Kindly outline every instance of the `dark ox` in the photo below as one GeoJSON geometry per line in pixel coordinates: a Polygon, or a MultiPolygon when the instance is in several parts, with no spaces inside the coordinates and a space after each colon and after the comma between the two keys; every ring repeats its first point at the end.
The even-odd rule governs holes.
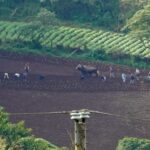
{"type": "Polygon", "coordinates": [[[94,76],[92,75],[99,76],[99,72],[97,68],[92,66],[88,66],[79,64],[80,65],[77,65],[76,69],[80,71],[81,75],[81,79],[83,79],[88,76],[94,76]]]}
{"type": "Polygon", "coordinates": [[[45,79],[46,77],[43,75],[39,74],[37,77],[37,79],[41,81],[45,79]]]}

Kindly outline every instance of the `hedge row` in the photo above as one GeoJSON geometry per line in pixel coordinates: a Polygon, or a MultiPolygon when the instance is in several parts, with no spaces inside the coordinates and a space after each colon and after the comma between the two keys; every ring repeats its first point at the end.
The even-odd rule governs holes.
{"type": "Polygon", "coordinates": [[[124,55],[137,56],[141,58],[150,58],[150,42],[147,38],[140,39],[127,35],[110,32],[108,32],[101,30],[95,30],[80,28],[76,28],[63,26],[59,27],[55,26],[45,27],[34,24],[29,23],[17,22],[0,22],[0,38],[1,42],[10,41],[37,42],[38,43],[43,47],[51,48],[58,47],[68,48],[73,49],[77,49],[82,51],[86,51],[87,50],[95,52],[102,51],[108,54],[124,55]]]}

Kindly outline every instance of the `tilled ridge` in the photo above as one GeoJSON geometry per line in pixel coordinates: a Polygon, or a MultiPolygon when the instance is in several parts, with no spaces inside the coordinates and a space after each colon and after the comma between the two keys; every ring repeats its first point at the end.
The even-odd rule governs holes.
{"type": "Polygon", "coordinates": [[[121,83],[123,82],[118,78],[113,79],[109,79],[105,82],[101,81],[100,78],[96,77],[87,78],[83,80],[82,80],[77,76],[65,76],[49,75],[44,77],[44,79],[38,79],[38,75],[36,74],[32,74],[31,76],[30,74],[27,80],[10,78],[9,80],[1,80],[0,84],[0,88],[10,89],[23,90],[39,90],[46,91],[44,90],[53,91],[59,92],[57,91],[64,92],[90,92],[109,91],[143,91],[150,90],[150,83],[144,83],[139,81],[133,84],[128,83],[130,82],[125,83],[121,83]]]}

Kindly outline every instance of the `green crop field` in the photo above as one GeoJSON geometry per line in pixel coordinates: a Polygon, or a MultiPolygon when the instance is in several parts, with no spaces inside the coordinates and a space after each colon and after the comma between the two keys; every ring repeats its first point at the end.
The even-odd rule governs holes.
{"type": "Polygon", "coordinates": [[[19,22],[5,22],[1,21],[0,24],[0,39],[2,42],[9,41],[14,41],[31,42],[35,41],[39,43],[43,47],[50,48],[63,47],[64,49],[67,48],[76,50],[76,49],[80,50],[84,52],[88,51],[95,52],[104,52],[107,54],[119,55],[136,56],[142,58],[150,58],[150,42],[149,40],[145,38],[140,39],[129,35],[122,34],[100,30],[94,30],[82,28],[76,28],[64,26],[59,27],[57,26],[53,26],[47,27],[35,25],[27,23],[19,22]]]}

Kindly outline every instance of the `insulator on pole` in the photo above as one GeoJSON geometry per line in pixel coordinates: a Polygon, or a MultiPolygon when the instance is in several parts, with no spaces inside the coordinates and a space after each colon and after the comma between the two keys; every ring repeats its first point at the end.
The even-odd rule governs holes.
{"type": "Polygon", "coordinates": [[[75,134],[75,150],[86,150],[86,119],[89,118],[90,118],[90,112],[87,110],[75,110],[70,113],[71,119],[72,120],[74,120],[75,128],[74,126],[75,130],[74,128],[75,132],[74,130],[75,134]]]}

